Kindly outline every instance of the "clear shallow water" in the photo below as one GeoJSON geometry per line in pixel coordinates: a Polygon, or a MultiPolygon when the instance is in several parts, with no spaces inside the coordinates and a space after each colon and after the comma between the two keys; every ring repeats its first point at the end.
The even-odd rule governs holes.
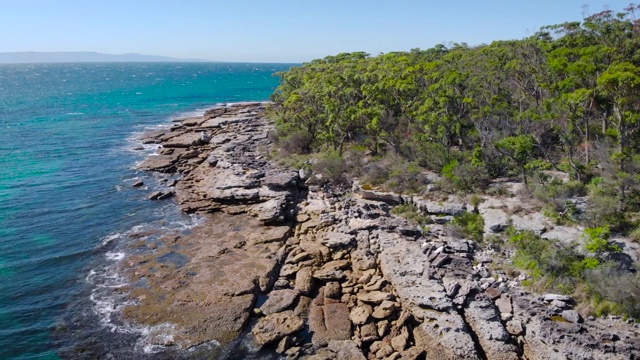
{"type": "MultiPolygon", "coordinates": [[[[145,201],[148,192],[130,187],[136,177],[143,176],[131,168],[141,157],[140,152],[133,151],[132,134],[192,112],[198,112],[219,103],[267,99],[279,82],[271,74],[290,68],[285,64],[165,64],[44,64],[0,65],[0,359],[57,359],[67,349],[78,345],[73,342],[87,341],[86,331],[99,331],[108,324],[101,323],[89,298],[96,285],[92,274],[120,258],[111,244],[134,227],[162,223],[172,226],[194,220],[182,217],[170,203],[145,201]],[[95,315],[93,323],[85,323],[95,315]]],[[[92,342],[109,341],[98,337],[92,342]]]]}

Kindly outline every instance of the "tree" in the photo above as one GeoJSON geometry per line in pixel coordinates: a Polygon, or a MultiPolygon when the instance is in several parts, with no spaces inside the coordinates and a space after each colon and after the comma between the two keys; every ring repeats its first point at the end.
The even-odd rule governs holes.
{"type": "Polygon", "coordinates": [[[519,168],[522,175],[525,186],[528,186],[527,175],[527,164],[535,158],[536,146],[535,141],[531,135],[519,135],[517,136],[510,136],[496,142],[495,147],[497,151],[511,159],[516,165],[519,168]]]}

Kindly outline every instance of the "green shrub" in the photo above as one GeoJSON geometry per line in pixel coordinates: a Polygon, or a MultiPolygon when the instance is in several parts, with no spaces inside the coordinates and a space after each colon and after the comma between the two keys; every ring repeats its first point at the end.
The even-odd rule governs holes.
{"type": "Polygon", "coordinates": [[[594,266],[593,260],[588,260],[577,252],[574,246],[564,246],[555,241],[541,238],[531,231],[524,231],[516,232],[510,229],[511,237],[509,242],[516,250],[513,260],[514,266],[528,271],[530,275],[540,283],[544,285],[542,290],[558,291],[567,293],[572,291],[583,279],[585,270],[589,267],[594,266]]]}
{"type": "Polygon", "coordinates": [[[344,159],[336,152],[330,152],[319,158],[313,165],[313,171],[317,174],[322,174],[324,180],[334,184],[339,184],[344,183],[347,179],[345,172],[346,168],[344,159]]]}
{"type": "Polygon", "coordinates": [[[426,179],[422,174],[422,170],[416,164],[404,161],[398,161],[392,163],[389,174],[389,178],[385,184],[388,189],[396,192],[405,193],[420,193],[426,183],[426,179]]]}
{"type": "Polygon", "coordinates": [[[485,167],[481,164],[475,164],[464,162],[460,162],[457,160],[453,160],[443,167],[442,174],[446,180],[448,185],[454,190],[471,193],[469,192],[484,190],[489,183],[489,176],[485,167]]]}
{"type": "Polygon", "coordinates": [[[431,219],[423,214],[416,206],[412,204],[405,203],[395,206],[391,211],[391,213],[402,217],[412,222],[423,226],[427,225],[431,223],[431,219]]]}
{"type": "Polygon", "coordinates": [[[640,318],[640,272],[633,273],[621,268],[616,263],[605,263],[597,267],[588,271],[586,278],[593,297],[598,306],[596,310],[596,315],[603,315],[611,313],[623,314],[635,318],[640,318]]]}
{"type": "Polygon", "coordinates": [[[289,134],[287,136],[278,138],[278,143],[286,152],[294,154],[308,154],[312,151],[311,147],[313,142],[313,138],[307,131],[303,130],[299,130],[289,134]]]}
{"type": "Polygon", "coordinates": [[[573,181],[563,182],[558,179],[545,180],[545,173],[539,173],[537,177],[538,181],[531,186],[533,195],[542,202],[546,204],[544,208],[544,214],[549,217],[554,219],[557,225],[571,224],[579,222],[579,213],[574,203],[569,199],[579,196],[584,196],[586,193],[586,187],[580,181],[573,181]]]}
{"type": "Polygon", "coordinates": [[[623,250],[617,245],[609,243],[610,234],[610,230],[608,226],[601,226],[603,227],[591,228],[585,228],[584,233],[587,239],[587,243],[585,245],[586,250],[590,252],[594,253],[598,256],[602,256],[606,252],[620,252],[623,250]]]}
{"type": "Polygon", "coordinates": [[[469,212],[465,212],[465,213],[455,216],[452,222],[452,226],[456,227],[462,234],[472,240],[477,241],[482,241],[484,232],[484,220],[482,216],[478,214],[469,212]]]}
{"type": "Polygon", "coordinates": [[[640,227],[635,227],[634,229],[629,232],[628,236],[632,241],[636,242],[640,242],[640,227]]]}
{"type": "Polygon", "coordinates": [[[396,155],[388,155],[383,158],[371,162],[367,164],[363,172],[362,177],[363,182],[382,187],[385,190],[403,193],[420,193],[423,189],[427,182],[422,169],[417,164],[407,161],[396,155]]]}

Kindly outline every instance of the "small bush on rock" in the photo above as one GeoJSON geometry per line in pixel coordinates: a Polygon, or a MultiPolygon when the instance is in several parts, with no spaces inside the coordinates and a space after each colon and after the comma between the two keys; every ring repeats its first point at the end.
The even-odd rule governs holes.
{"type": "Polygon", "coordinates": [[[465,213],[455,216],[451,224],[452,227],[454,227],[454,233],[457,229],[457,231],[461,232],[464,236],[475,241],[482,241],[483,237],[484,229],[484,220],[482,216],[478,214],[469,212],[465,212],[465,213]]]}
{"type": "Polygon", "coordinates": [[[344,159],[336,152],[330,152],[319,158],[312,167],[314,173],[321,174],[322,180],[327,181],[333,184],[342,184],[347,181],[346,173],[345,175],[346,165],[344,159]]]}
{"type": "Polygon", "coordinates": [[[394,207],[391,211],[391,213],[402,217],[410,221],[418,224],[422,226],[427,225],[431,223],[431,219],[423,214],[415,205],[406,203],[394,207]]]}

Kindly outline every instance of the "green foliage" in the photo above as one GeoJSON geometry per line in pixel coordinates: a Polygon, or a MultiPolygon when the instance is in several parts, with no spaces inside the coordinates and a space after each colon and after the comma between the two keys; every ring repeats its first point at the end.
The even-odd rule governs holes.
{"type": "Polygon", "coordinates": [[[628,237],[633,241],[637,243],[638,242],[640,242],[640,227],[635,227],[634,229],[629,232],[628,237]]]}
{"type": "Polygon", "coordinates": [[[636,271],[635,273],[622,269],[616,263],[605,263],[592,269],[587,272],[586,281],[597,304],[596,315],[619,314],[635,318],[640,318],[640,302],[637,301],[640,297],[640,272],[636,271]]]}
{"type": "Polygon", "coordinates": [[[543,290],[570,292],[574,290],[576,286],[584,281],[585,271],[596,268],[601,262],[596,258],[580,255],[573,246],[564,246],[554,241],[541,238],[530,231],[515,232],[511,230],[510,244],[515,248],[515,255],[512,261],[516,267],[526,270],[539,284],[543,284],[543,290]]]}
{"type": "MultiPolygon", "coordinates": [[[[273,95],[272,115],[276,121],[279,146],[287,153],[306,155],[331,151],[342,157],[354,144],[366,150],[366,169],[357,168],[357,163],[347,159],[342,167],[347,173],[344,179],[360,172],[378,186],[405,192],[421,192],[424,184],[420,176],[424,169],[443,174],[442,191],[476,193],[485,189],[491,179],[518,176],[528,185],[533,182],[542,200],[550,204],[549,211],[561,223],[582,221],[589,227],[610,226],[613,231],[627,230],[629,223],[626,213],[640,211],[640,55],[640,38],[633,6],[619,12],[605,11],[575,22],[547,26],[529,38],[511,41],[499,41],[475,47],[459,44],[447,47],[441,45],[425,50],[416,49],[372,56],[363,52],[343,53],[312,61],[278,74],[282,82],[273,95]],[[600,179],[598,185],[589,185],[588,210],[585,214],[574,212],[570,198],[583,195],[590,178],[600,179]],[[570,183],[558,183],[541,175],[551,169],[571,174],[570,183]]],[[[321,167],[340,168],[338,159],[320,161],[321,167]]]]}
{"type": "Polygon", "coordinates": [[[464,192],[471,193],[484,190],[488,184],[490,178],[486,170],[482,164],[475,164],[467,162],[461,163],[457,160],[453,160],[442,169],[442,174],[447,181],[447,185],[453,190],[458,190],[464,192]]]}
{"type": "Polygon", "coordinates": [[[422,226],[427,225],[431,223],[431,219],[424,215],[416,206],[412,204],[405,203],[395,206],[391,211],[391,213],[402,217],[410,221],[418,224],[422,226]]]}
{"type": "MultiPolygon", "coordinates": [[[[534,280],[528,283],[542,291],[548,291],[569,293],[583,289],[587,289],[587,294],[583,297],[585,301],[591,301],[595,306],[595,315],[600,315],[612,313],[620,313],[635,317],[640,314],[640,306],[637,300],[640,296],[640,275],[621,268],[616,263],[603,261],[599,256],[584,256],[577,251],[574,245],[569,246],[561,244],[555,241],[543,239],[528,230],[519,232],[509,229],[510,243],[515,249],[513,264],[520,269],[526,270],[534,280]]],[[[611,235],[608,228],[589,229],[585,232],[591,239],[606,240],[611,235]]],[[[600,242],[595,250],[607,249],[611,251],[611,245],[604,245],[600,242]]]]}
{"type": "MultiPolygon", "coordinates": [[[[587,227],[585,245],[591,255],[580,254],[573,247],[542,239],[531,233],[512,233],[510,244],[515,250],[514,264],[531,272],[539,286],[565,292],[589,284],[589,295],[600,299],[598,312],[620,311],[636,315],[640,290],[629,297],[619,290],[636,286],[639,279],[620,269],[605,270],[605,254],[620,250],[608,240],[610,232],[627,232],[638,222],[631,215],[640,211],[640,33],[634,12],[638,7],[631,6],[620,12],[606,11],[589,16],[582,21],[546,26],[528,39],[497,42],[476,47],[459,44],[370,56],[363,52],[343,53],[312,61],[278,74],[282,82],[273,95],[272,115],[276,123],[276,143],[297,167],[311,163],[316,174],[322,174],[325,181],[341,183],[356,175],[372,186],[403,192],[421,193],[426,182],[423,175],[425,169],[443,175],[442,191],[476,193],[484,190],[490,179],[520,176],[532,193],[547,205],[545,211],[559,223],[583,222],[587,227]],[[547,170],[562,171],[572,177],[568,183],[547,175],[547,170]],[[586,212],[578,212],[574,197],[588,195],[586,212]],[[607,286],[606,277],[614,275],[621,279],[617,286],[607,286]]],[[[468,237],[481,240],[483,226],[478,214],[467,214],[455,218],[453,227],[468,237]]],[[[400,207],[393,210],[417,218],[416,210],[400,207]]],[[[493,184],[486,191],[495,195],[507,194],[493,184]]]]}
{"type": "Polygon", "coordinates": [[[345,172],[346,168],[345,161],[337,152],[330,152],[316,160],[312,168],[314,173],[322,175],[322,180],[335,184],[339,184],[347,180],[345,172]]]}
{"type": "Polygon", "coordinates": [[[385,190],[403,193],[408,193],[412,194],[421,192],[427,183],[427,181],[423,173],[423,169],[418,166],[414,163],[407,161],[401,157],[392,154],[370,162],[362,167],[362,177],[364,182],[381,188],[385,190]]]}
{"type": "Polygon", "coordinates": [[[484,225],[484,220],[482,216],[478,214],[469,212],[466,212],[459,215],[454,216],[452,223],[452,225],[458,228],[462,233],[462,234],[470,239],[477,241],[483,241],[484,225]]]}
{"type": "Polygon", "coordinates": [[[623,250],[617,245],[608,242],[611,234],[608,226],[601,226],[603,227],[591,228],[586,228],[584,232],[587,239],[585,246],[586,250],[590,252],[594,253],[598,256],[602,256],[606,252],[620,252],[623,250]]]}

